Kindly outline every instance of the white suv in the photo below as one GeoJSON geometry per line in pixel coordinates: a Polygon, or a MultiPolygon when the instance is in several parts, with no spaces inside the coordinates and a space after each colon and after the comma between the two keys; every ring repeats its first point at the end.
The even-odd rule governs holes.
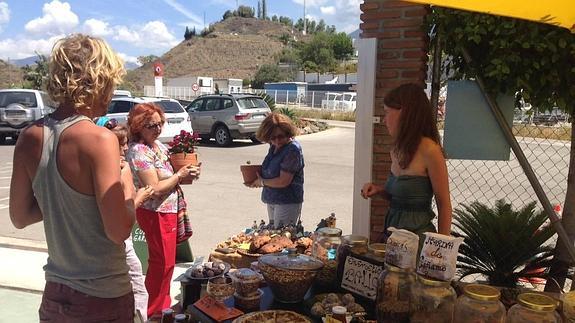
{"type": "Polygon", "coordinates": [[[56,105],[49,97],[48,94],[42,91],[27,89],[4,89],[0,91],[0,142],[3,143],[8,135],[15,140],[23,129],[35,121],[50,113],[55,109],[56,105]]]}
{"type": "Polygon", "coordinates": [[[139,103],[152,102],[160,106],[164,111],[166,119],[166,123],[158,139],[162,142],[168,142],[172,140],[175,135],[179,134],[181,130],[184,130],[191,133],[193,132],[190,116],[188,114],[177,100],[166,98],[140,97],[131,97],[123,96],[119,97],[113,98],[109,105],[108,110],[107,117],[115,119],[121,124],[125,124],[127,121],[128,114],[132,107],[139,103]]]}

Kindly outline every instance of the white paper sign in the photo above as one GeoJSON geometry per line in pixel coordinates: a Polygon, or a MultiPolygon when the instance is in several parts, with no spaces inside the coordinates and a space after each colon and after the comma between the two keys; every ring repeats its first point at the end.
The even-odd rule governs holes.
{"type": "Polygon", "coordinates": [[[378,280],[380,275],[384,268],[371,263],[351,256],[347,256],[345,262],[342,277],[341,287],[352,292],[370,299],[375,300],[377,292],[378,280]]]}

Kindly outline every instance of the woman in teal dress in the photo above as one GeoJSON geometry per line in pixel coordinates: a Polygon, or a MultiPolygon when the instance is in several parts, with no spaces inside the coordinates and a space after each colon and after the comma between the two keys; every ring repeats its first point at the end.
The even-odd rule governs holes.
{"type": "Polygon", "coordinates": [[[384,122],[393,141],[393,145],[390,154],[392,163],[391,172],[384,187],[371,183],[364,184],[361,193],[364,198],[368,198],[379,195],[390,201],[390,207],[385,219],[385,238],[389,227],[394,227],[411,231],[422,236],[422,232],[438,232],[445,235],[449,235],[451,231],[452,210],[449,189],[447,168],[440,141],[439,133],[434,119],[431,105],[422,87],[414,84],[403,84],[388,93],[384,99],[384,122]],[[438,231],[432,223],[435,214],[432,209],[432,199],[435,195],[438,212],[438,231]]]}

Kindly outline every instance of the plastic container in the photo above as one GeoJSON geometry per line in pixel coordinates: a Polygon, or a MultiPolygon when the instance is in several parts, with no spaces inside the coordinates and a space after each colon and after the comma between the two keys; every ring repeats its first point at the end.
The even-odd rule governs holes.
{"type": "Polygon", "coordinates": [[[411,295],[411,288],[414,282],[414,273],[410,270],[401,268],[386,264],[384,270],[380,276],[378,282],[377,294],[375,307],[377,320],[379,322],[409,322],[409,307],[411,295]]]}
{"type": "Polygon", "coordinates": [[[410,322],[417,323],[429,322],[440,323],[451,323],[453,319],[453,314],[455,303],[457,296],[455,291],[451,286],[449,281],[441,281],[425,277],[418,274],[416,281],[412,286],[411,290],[410,307],[410,322]]]}
{"type": "Polygon", "coordinates": [[[260,304],[261,296],[263,295],[263,291],[261,289],[257,289],[256,292],[248,296],[244,296],[240,294],[237,292],[233,295],[234,297],[234,302],[236,307],[246,310],[259,310],[260,308],[260,304]]]}
{"type": "Polygon", "coordinates": [[[250,269],[246,268],[241,268],[229,274],[229,275],[233,282],[235,287],[236,293],[242,296],[252,296],[258,293],[258,289],[263,279],[261,275],[250,269]]]}
{"type": "Polygon", "coordinates": [[[557,300],[543,294],[530,292],[520,294],[517,298],[517,303],[510,308],[507,314],[506,323],[521,323],[525,322],[536,323],[557,323],[562,321],[559,315],[555,310],[557,306],[557,300]]]}
{"type": "Polygon", "coordinates": [[[342,323],[347,323],[347,308],[342,306],[333,306],[332,309],[332,318],[342,323]]]}
{"type": "Polygon", "coordinates": [[[478,322],[491,323],[504,323],[506,316],[506,310],[504,306],[500,301],[500,296],[501,294],[499,290],[491,286],[476,284],[468,284],[463,289],[463,293],[457,300],[455,304],[454,317],[454,323],[478,322]]]}
{"type": "Polygon", "coordinates": [[[337,278],[337,269],[338,265],[337,258],[337,251],[341,243],[341,236],[342,232],[341,229],[335,228],[320,228],[316,233],[316,237],[312,245],[312,256],[321,261],[324,265],[322,269],[318,274],[315,281],[316,284],[323,287],[335,285],[337,278]]]}
{"type": "Polygon", "coordinates": [[[295,248],[290,248],[287,253],[278,253],[263,255],[258,259],[258,266],[273,294],[275,299],[281,302],[288,303],[297,303],[302,301],[305,295],[311,286],[317,274],[323,267],[323,263],[315,258],[297,253],[295,248]]]}

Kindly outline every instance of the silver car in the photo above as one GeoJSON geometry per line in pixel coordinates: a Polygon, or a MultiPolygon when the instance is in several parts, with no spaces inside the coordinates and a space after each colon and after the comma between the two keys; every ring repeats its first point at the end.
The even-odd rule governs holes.
{"type": "Polygon", "coordinates": [[[255,134],[264,118],[271,113],[270,108],[262,98],[256,95],[246,94],[218,94],[214,95],[205,95],[198,98],[191,102],[185,109],[191,117],[193,129],[199,134],[204,141],[214,137],[217,146],[227,146],[231,144],[233,139],[250,139],[254,142],[258,143],[255,134]]]}
{"type": "Polygon", "coordinates": [[[22,130],[35,121],[54,111],[56,105],[45,92],[36,90],[26,89],[5,89],[0,91],[0,142],[3,143],[9,135],[15,140],[22,130]]]}

